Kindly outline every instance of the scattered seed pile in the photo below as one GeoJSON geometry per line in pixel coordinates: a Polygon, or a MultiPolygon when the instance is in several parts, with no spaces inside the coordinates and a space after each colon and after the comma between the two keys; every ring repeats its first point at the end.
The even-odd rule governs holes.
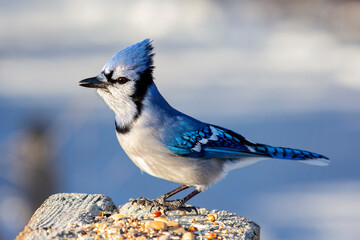
{"type": "Polygon", "coordinates": [[[260,228],[257,224],[247,219],[225,211],[209,210],[202,208],[196,208],[197,212],[172,211],[165,214],[158,210],[147,209],[140,205],[129,203],[116,208],[111,199],[103,195],[95,194],[58,194],[50,196],[34,214],[28,224],[21,233],[17,236],[17,240],[30,239],[84,239],[88,240],[107,239],[134,239],[138,240],[147,239],[156,239],[160,240],[175,239],[230,239],[259,240],[260,228]]]}
{"type": "Polygon", "coordinates": [[[78,239],[155,239],[161,240],[178,239],[184,239],[188,240],[197,239],[258,239],[257,232],[253,229],[255,225],[259,231],[258,226],[251,221],[225,211],[210,211],[204,208],[197,208],[198,214],[194,212],[190,213],[182,211],[175,211],[165,214],[159,210],[151,211],[143,207],[132,203],[128,203],[118,209],[119,210],[111,214],[102,212],[96,217],[93,223],[82,225],[83,230],[77,233],[78,239]]]}

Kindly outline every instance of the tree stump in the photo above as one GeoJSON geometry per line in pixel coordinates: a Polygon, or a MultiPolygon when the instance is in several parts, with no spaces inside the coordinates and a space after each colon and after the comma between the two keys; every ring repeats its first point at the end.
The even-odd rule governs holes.
{"type": "Polygon", "coordinates": [[[97,194],[60,193],[50,196],[36,211],[24,229],[17,237],[18,240],[23,239],[29,240],[32,239],[157,239],[161,240],[172,239],[229,239],[260,240],[260,227],[254,222],[238,215],[224,211],[212,210],[196,207],[196,211],[189,212],[179,211],[173,211],[165,213],[155,209],[147,209],[131,202],[125,204],[117,208],[109,197],[97,194]]]}

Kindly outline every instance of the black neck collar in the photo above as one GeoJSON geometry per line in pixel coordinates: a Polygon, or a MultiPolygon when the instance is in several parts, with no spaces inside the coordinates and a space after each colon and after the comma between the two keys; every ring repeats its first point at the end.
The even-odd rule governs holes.
{"type": "Polygon", "coordinates": [[[131,122],[129,124],[122,126],[120,126],[115,122],[116,131],[121,134],[125,134],[129,132],[131,129],[133,125],[140,116],[142,112],[143,106],[143,101],[148,89],[153,83],[153,78],[152,74],[153,70],[153,67],[149,67],[148,69],[143,72],[140,76],[138,81],[136,82],[134,95],[132,93],[131,97],[136,106],[137,110],[137,111],[131,122]]]}

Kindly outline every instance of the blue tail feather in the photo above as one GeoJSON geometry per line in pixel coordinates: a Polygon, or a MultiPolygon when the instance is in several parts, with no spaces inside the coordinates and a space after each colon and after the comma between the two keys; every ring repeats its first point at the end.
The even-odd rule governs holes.
{"type": "Polygon", "coordinates": [[[318,165],[327,165],[329,161],[329,158],[323,155],[303,150],[280,147],[275,147],[263,144],[255,144],[251,146],[255,151],[258,154],[264,155],[270,157],[279,159],[292,160],[298,160],[303,162],[306,163],[318,165]]]}

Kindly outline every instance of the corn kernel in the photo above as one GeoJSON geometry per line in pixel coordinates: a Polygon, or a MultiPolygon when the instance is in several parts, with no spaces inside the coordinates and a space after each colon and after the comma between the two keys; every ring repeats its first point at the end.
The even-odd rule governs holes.
{"type": "Polygon", "coordinates": [[[157,210],[153,212],[154,219],[155,218],[160,217],[162,215],[161,211],[157,210]]]}

